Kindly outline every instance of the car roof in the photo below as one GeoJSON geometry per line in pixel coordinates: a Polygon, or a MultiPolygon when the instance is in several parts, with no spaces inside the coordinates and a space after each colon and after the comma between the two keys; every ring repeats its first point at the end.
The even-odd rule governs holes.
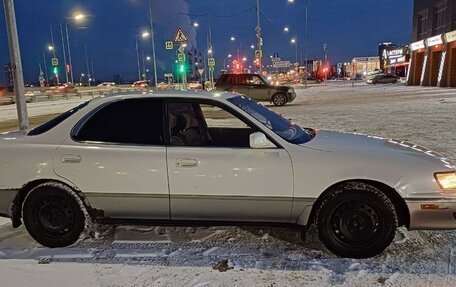
{"type": "Polygon", "coordinates": [[[114,100],[118,100],[140,98],[158,98],[162,99],[171,98],[176,98],[189,99],[187,98],[196,99],[207,99],[224,100],[235,97],[241,95],[237,93],[223,92],[189,91],[150,91],[148,92],[135,92],[121,93],[112,95],[108,95],[97,97],[90,101],[93,103],[100,103],[109,102],[114,100]]]}

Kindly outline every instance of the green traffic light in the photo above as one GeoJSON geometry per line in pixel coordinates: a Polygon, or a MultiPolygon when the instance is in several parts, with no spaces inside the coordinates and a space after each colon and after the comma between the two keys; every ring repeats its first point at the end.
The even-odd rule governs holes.
{"type": "Polygon", "coordinates": [[[186,71],[185,66],[184,64],[180,64],[179,67],[179,71],[181,74],[185,73],[185,69],[186,71]]]}
{"type": "Polygon", "coordinates": [[[56,74],[58,74],[58,68],[56,67],[53,68],[53,73],[56,74]]]}

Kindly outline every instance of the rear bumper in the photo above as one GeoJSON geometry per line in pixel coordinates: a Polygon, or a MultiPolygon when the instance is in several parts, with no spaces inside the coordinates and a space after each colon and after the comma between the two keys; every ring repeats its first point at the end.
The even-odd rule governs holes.
{"type": "Polygon", "coordinates": [[[405,200],[410,213],[410,230],[419,230],[426,229],[430,230],[435,229],[456,229],[456,199],[417,199],[413,200],[405,200]]]}
{"type": "Polygon", "coordinates": [[[12,203],[17,194],[18,190],[10,189],[4,190],[6,189],[2,189],[1,191],[0,189],[0,216],[7,217],[11,217],[12,212],[11,209],[12,203]]]}

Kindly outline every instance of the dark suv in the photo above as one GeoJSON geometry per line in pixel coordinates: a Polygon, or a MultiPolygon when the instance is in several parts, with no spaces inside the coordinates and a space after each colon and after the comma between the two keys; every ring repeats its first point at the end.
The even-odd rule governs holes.
{"type": "Polygon", "coordinates": [[[286,86],[271,85],[260,74],[222,74],[215,84],[216,91],[224,91],[237,92],[245,95],[257,101],[267,101],[272,103],[277,106],[281,106],[292,101],[296,98],[296,94],[293,88],[286,86]]]}

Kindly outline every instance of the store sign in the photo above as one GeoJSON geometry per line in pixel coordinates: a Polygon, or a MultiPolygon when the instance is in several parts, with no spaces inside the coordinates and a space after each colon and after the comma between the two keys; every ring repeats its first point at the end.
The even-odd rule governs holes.
{"type": "Polygon", "coordinates": [[[401,57],[404,53],[404,51],[401,47],[400,49],[390,50],[392,51],[387,51],[387,57],[393,58],[397,57],[401,57]]]}
{"type": "Polygon", "coordinates": [[[443,43],[442,39],[442,35],[438,35],[427,39],[426,42],[427,46],[430,47],[441,44],[443,43]]]}
{"type": "Polygon", "coordinates": [[[446,43],[450,43],[451,42],[456,41],[456,30],[445,34],[445,39],[446,43]]]}
{"type": "Polygon", "coordinates": [[[417,42],[411,43],[410,47],[412,51],[415,51],[420,49],[424,49],[425,47],[425,45],[424,40],[422,40],[417,42]]]}

